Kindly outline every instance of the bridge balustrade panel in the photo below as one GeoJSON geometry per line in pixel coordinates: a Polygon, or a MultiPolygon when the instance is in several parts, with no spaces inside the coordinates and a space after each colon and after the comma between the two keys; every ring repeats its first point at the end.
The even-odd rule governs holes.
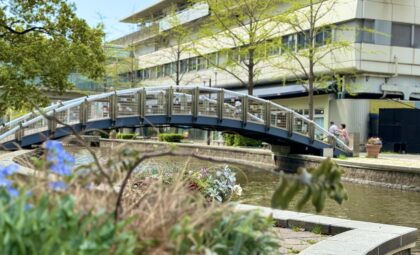
{"type": "Polygon", "coordinates": [[[242,115],[242,111],[243,97],[239,97],[236,93],[233,93],[229,91],[224,91],[224,96],[225,100],[224,107],[224,118],[238,120],[243,120],[242,115]]]}
{"type": "Polygon", "coordinates": [[[212,117],[217,117],[218,102],[217,101],[217,92],[209,91],[200,91],[198,109],[198,114],[199,116],[212,117]]]}
{"type": "Polygon", "coordinates": [[[192,113],[192,98],[193,100],[192,90],[181,89],[177,89],[173,96],[172,104],[173,102],[172,110],[172,114],[175,115],[191,115],[192,113]]]}
{"type": "Polygon", "coordinates": [[[138,98],[135,93],[131,93],[133,94],[122,95],[118,95],[117,98],[117,116],[120,117],[125,117],[138,116],[138,110],[137,112],[138,104],[138,98]]]}
{"type": "Polygon", "coordinates": [[[287,130],[287,114],[289,112],[285,110],[275,106],[272,106],[271,113],[271,126],[277,128],[287,130]]]}
{"type": "MultiPolygon", "coordinates": [[[[106,98],[104,99],[100,99],[90,102],[88,108],[88,112],[87,121],[92,121],[105,119],[109,119],[111,115],[111,107],[110,98],[106,98]]],[[[74,109],[72,120],[78,120],[75,118],[80,118],[80,106],[78,106],[78,107],[74,109]]]]}
{"type": "Polygon", "coordinates": [[[40,119],[33,123],[25,127],[25,135],[30,135],[46,131],[47,129],[48,131],[48,121],[44,118],[40,118],[40,119]]]}
{"type": "Polygon", "coordinates": [[[265,104],[264,102],[259,100],[249,99],[248,101],[247,110],[248,114],[247,115],[247,121],[259,124],[264,124],[266,120],[265,113],[265,104]]]}
{"type": "Polygon", "coordinates": [[[146,106],[146,110],[145,114],[148,115],[166,115],[167,113],[167,97],[166,99],[167,94],[166,91],[157,91],[159,92],[154,91],[150,92],[148,91],[147,95],[146,106]]]}

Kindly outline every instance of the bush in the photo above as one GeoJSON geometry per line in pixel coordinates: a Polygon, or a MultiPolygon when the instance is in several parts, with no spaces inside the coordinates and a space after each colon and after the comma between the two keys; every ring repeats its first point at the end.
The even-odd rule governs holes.
{"type": "Polygon", "coordinates": [[[224,136],[225,144],[228,146],[234,146],[234,142],[235,136],[234,134],[225,133],[223,136],[224,136]]]}
{"type": "Polygon", "coordinates": [[[118,133],[116,138],[119,139],[128,140],[132,140],[136,138],[137,136],[137,134],[131,133],[118,133]]]}
{"type": "Polygon", "coordinates": [[[1,254],[31,254],[35,255],[54,254],[82,254],[86,255],[105,254],[113,254],[124,255],[133,254],[136,244],[136,239],[133,232],[123,231],[127,224],[123,222],[115,223],[111,213],[106,213],[78,212],[75,208],[75,202],[72,196],[66,195],[59,199],[55,199],[47,195],[34,202],[31,198],[24,195],[17,197],[12,197],[5,192],[1,190],[0,199],[0,208],[2,208],[2,213],[0,213],[0,246],[1,254]]]}
{"type": "Polygon", "coordinates": [[[237,134],[224,134],[224,136],[225,142],[227,146],[248,147],[261,147],[262,143],[262,141],[253,139],[237,134]]]}
{"type": "Polygon", "coordinates": [[[254,211],[245,213],[232,212],[226,213],[216,213],[212,215],[213,223],[211,227],[201,232],[195,230],[191,228],[191,219],[185,216],[180,222],[172,228],[171,233],[172,242],[176,245],[176,254],[204,253],[215,254],[258,254],[262,255],[269,254],[277,254],[279,246],[278,241],[274,239],[270,233],[273,229],[274,224],[271,218],[266,218],[254,211]]]}
{"type": "Polygon", "coordinates": [[[167,134],[159,134],[159,141],[162,141],[172,143],[180,143],[184,138],[185,137],[181,134],[174,134],[171,133],[167,134]]]}

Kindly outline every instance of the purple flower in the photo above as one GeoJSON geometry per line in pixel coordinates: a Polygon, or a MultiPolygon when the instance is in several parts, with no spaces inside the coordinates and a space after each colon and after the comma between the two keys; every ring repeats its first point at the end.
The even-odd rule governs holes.
{"type": "Polygon", "coordinates": [[[18,165],[14,164],[12,164],[6,167],[0,166],[0,187],[4,188],[8,192],[11,197],[16,197],[19,195],[19,191],[12,187],[13,183],[11,180],[7,179],[7,177],[12,175],[17,172],[18,168],[19,168],[18,165]]]}
{"type": "Polygon", "coordinates": [[[64,182],[60,181],[56,181],[54,182],[50,182],[49,185],[50,188],[55,191],[62,191],[67,189],[68,187],[68,185],[64,182]]]}
{"type": "Polygon", "coordinates": [[[12,175],[18,171],[19,167],[19,166],[15,164],[11,164],[11,165],[4,167],[0,167],[0,175],[3,176],[8,176],[12,175]]]}

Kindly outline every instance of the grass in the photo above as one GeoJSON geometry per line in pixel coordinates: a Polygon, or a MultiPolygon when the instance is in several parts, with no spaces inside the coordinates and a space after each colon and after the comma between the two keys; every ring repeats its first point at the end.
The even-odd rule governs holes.
{"type": "Polygon", "coordinates": [[[341,154],[338,156],[338,159],[343,160],[347,160],[348,159],[345,155],[341,154]]]}
{"type": "Polygon", "coordinates": [[[291,229],[293,230],[291,231],[298,232],[302,232],[303,230],[303,229],[297,226],[293,226],[291,229]]]}
{"type": "Polygon", "coordinates": [[[312,230],[311,232],[315,234],[320,235],[322,234],[322,227],[320,225],[316,225],[312,230]]]}
{"type": "Polygon", "coordinates": [[[288,249],[289,253],[298,254],[302,251],[296,249],[290,248],[288,249]]]}
{"type": "Polygon", "coordinates": [[[306,242],[311,245],[313,245],[317,243],[317,241],[315,240],[310,239],[312,240],[307,240],[306,242]]]}

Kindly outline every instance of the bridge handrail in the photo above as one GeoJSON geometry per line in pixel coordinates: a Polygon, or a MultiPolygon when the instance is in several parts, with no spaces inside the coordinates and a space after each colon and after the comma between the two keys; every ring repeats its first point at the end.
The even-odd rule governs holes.
{"type": "MultiPolygon", "coordinates": [[[[240,98],[245,96],[252,100],[263,104],[268,103],[273,107],[286,112],[292,113],[295,117],[313,125],[315,129],[319,131],[325,136],[332,137],[341,148],[351,152],[351,149],[342,141],[312,120],[288,108],[268,100],[263,99],[250,95],[245,95],[237,92],[226,90],[222,88],[214,88],[198,86],[158,86],[160,87],[135,88],[109,92],[96,95],[92,95],[71,100],[49,106],[43,109],[42,112],[37,113],[33,112],[5,124],[6,127],[10,127],[19,124],[23,127],[27,127],[43,119],[45,113],[48,117],[55,113],[59,113],[67,110],[71,108],[79,106],[85,102],[92,102],[94,101],[108,98],[114,95],[120,96],[125,95],[129,95],[140,91],[146,89],[147,92],[153,92],[160,93],[170,88],[174,89],[174,91],[183,90],[192,90],[196,89],[207,92],[216,92],[225,91],[234,96],[240,98]]],[[[13,134],[19,130],[20,126],[17,126],[0,135],[0,141],[6,137],[13,134]]],[[[204,99],[214,103],[218,101],[209,98],[204,99]]],[[[264,121],[261,119],[253,115],[250,117],[254,117],[260,121],[264,121]]],[[[224,105],[231,106],[228,103],[224,105]]]]}

